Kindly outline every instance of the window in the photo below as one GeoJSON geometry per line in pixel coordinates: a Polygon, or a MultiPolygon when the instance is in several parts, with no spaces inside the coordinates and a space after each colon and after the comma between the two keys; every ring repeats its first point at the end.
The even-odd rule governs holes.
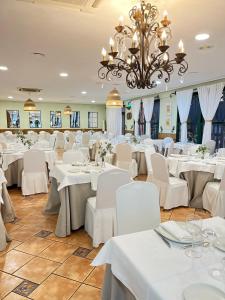
{"type": "Polygon", "coordinates": [[[154,139],[158,139],[159,129],[159,124],[160,108],[160,99],[158,98],[159,99],[155,99],[154,104],[152,117],[151,122],[151,138],[154,139]]]}
{"type": "Polygon", "coordinates": [[[216,113],[213,120],[212,125],[212,139],[216,141],[216,148],[225,148],[225,90],[224,88],[223,95],[223,101],[221,101],[219,105],[216,113]]]}
{"type": "Polygon", "coordinates": [[[61,128],[62,126],[62,122],[61,111],[50,111],[50,127],[53,128],[61,128]]]}
{"type": "Polygon", "coordinates": [[[41,111],[36,111],[32,112],[29,112],[29,127],[32,128],[40,128],[42,127],[41,118],[41,111]]]}
{"type": "Polygon", "coordinates": [[[70,128],[80,128],[80,112],[78,111],[73,111],[71,115],[70,116],[70,128]]]}
{"type": "Polygon", "coordinates": [[[98,112],[88,112],[88,128],[98,128],[98,112]]]}
{"type": "Polygon", "coordinates": [[[6,111],[7,119],[7,128],[20,128],[20,121],[19,110],[8,110],[6,111]]]}

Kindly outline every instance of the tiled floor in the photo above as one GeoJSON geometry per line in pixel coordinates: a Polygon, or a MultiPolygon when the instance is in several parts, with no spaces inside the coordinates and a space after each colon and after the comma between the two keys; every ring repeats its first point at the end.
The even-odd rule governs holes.
{"type": "MultiPolygon", "coordinates": [[[[13,239],[6,251],[0,253],[0,299],[11,300],[23,300],[27,299],[50,300],[95,300],[100,299],[100,296],[104,272],[104,267],[94,268],[89,265],[100,249],[93,249],[91,240],[82,229],[65,238],[59,238],[54,235],[54,230],[57,216],[47,216],[42,214],[43,208],[47,200],[47,195],[39,195],[28,197],[22,197],[20,189],[10,189],[9,191],[19,220],[13,224],[6,224],[7,229],[13,239]]],[[[186,216],[191,213],[197,214],[204,218],[210,216],[207,212],[190,208],[178,208],[168,211],[161,211],[161,220],[185,220],[186,216]]]]}

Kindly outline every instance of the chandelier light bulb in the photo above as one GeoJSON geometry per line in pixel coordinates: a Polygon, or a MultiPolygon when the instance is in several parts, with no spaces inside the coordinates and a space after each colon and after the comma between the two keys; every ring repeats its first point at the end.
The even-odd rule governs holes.
{"type": "Polygon", "coordinates": [[[124,18],[125,17],[121,16],[119,18],[119,26],[123,26],[124,22],[124,18]]]}
{"type": "Polygon", "coordinates": [[[103,48],[102,50],[103,62],[106,58],[107,52],[105,48],[103,48]]]}
{"type": "Polygon", "coordinates": [[[112,37],[111,39],[110,37],[109,44],[111,47],[114,47],[115,43],[112,37]]]}
{"type": "Polygon", "coordinates": [[[127,64],[130,65],[131,63],[131,58],[127,58],[127,64]]]}
{"type": "Polygon", "coordinates": [[[184,53],[184,44],[182,40],[181,39],[178,45],[179,51],[180,53],[184,53]]]}
{"type": "Polygon", "coordinates": [[[163,58],[164,62],[167,62],[168,58],[168,54],[166,53],[164,53],[163,58]]]}
{"type": "Polygon", "coordinates": [[[163,14],[164,19],[168,19],[168,13],[166,9],[163,14]]]}
{"type": "Polygon", "coordinates": [[[137,46],[138,42],[138,36],[136,31],[133,36],[133,47],[135,48],[137,46]]]}

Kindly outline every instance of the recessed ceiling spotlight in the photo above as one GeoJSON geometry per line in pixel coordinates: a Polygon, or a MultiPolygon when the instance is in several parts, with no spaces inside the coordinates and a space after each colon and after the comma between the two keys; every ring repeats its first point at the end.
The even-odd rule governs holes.
{"type": "Polygon", "coordinates": [[[8,96],[8,99],[13,99],[15,97],[11,96],[8,96]]]}
{"type": "Polygon", "coordinates": [[[8,69],[8,67],[6,66],[0,66],[0,70],[3,71],[7,71],[8,69]]]}
{"type": "Polygon", "coordinates": [[[82,92],[80,93],[84,95],[88,93],[86,91],[82,91],[82,92]]]}
{"type": "Polygon", "coordinates": [[[68,73],[63,72],[58,75],[61,77],[68,77],[69,76],[68,73]]]}
{"type": "Polygon", "coordinates": [[[202,34],[197,34],[195,37],[195,39],[199,41],[203,41],[209,39],[210,35],[206,33],[200,33],[202,34]]]}
{"type": "Polygon", "coordinates": [[[156,84],[159,85],[161,84],[161,81],[160,80],[156,80],[156,84]]]}
{"type": "Polygon", "coordinates": [[[39,97],[38,100],[42,101],[44,99],[41,97],[39,97]]]}
{"type": "Polygon", "coordinates": [[[92,99],[91,103],[95,103],[97,101],[93,100],[92,99]]]}

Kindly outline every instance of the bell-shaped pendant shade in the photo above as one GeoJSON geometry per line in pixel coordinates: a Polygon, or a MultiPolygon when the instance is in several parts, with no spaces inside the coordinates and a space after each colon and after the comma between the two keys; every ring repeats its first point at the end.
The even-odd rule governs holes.
{"type": "Polygon", "coordinates": [[[72,114],[72,110],[70,106],[69,105],[65,107],[64,110],[64,115],[68,115],[72,114]]]}
{"type": "Polygon", "coordinates": [[[29,98],[29,99],[25,101],[24,106],[24,111],[33,111],[37,110],[35,103],[29,98]]]}
{"type": "Polygon", "coordinates": [[[122,101],[119,93],[117,89],[114,88],[108,95],[106,102],[106,106],[109,107],[122,108],[123,106],[123,101],[122,101]]]}

